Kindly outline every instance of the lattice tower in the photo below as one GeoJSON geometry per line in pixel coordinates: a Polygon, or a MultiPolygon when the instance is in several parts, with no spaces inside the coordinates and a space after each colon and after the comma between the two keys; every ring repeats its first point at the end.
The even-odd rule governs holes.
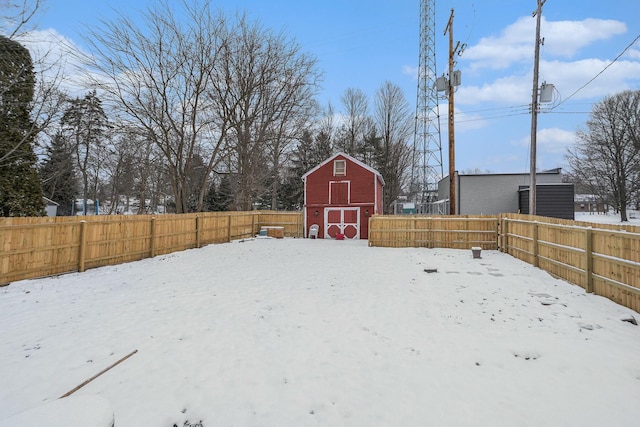
{"type": "Polygon", "coordinates": [[[443,174],[441,139],[440,131],[438,98],[436,87],[435,18],[435,0],[420,0],[420,25],[419,60],[416,111],[410,196],[415,200],[420,213],[425,213],[428,203],[433,202],[437,193],[437,185],[443,174]]]}

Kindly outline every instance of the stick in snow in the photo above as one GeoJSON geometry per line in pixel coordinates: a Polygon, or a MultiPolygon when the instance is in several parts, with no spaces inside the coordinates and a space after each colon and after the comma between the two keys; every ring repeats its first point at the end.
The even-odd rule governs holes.
{"type": "Polygon", "coordinates": [[[95,375],[77,386],[66,393],[59,397],[61,399],[67,397],[86,385],[95,379],[111,369],[135,354],[138,350],[136,349],[127,355],[123,357],[108,367],[104,369],[95,375]]]}

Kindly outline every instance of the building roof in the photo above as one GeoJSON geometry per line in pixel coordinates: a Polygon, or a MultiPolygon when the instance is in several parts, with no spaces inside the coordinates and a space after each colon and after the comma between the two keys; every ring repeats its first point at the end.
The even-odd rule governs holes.
{"type": "MultiPolygon", "coordinates": [[[[523,173],[474,173],[470,174],[460,173],[457,175],[462,176],[529,176],[530,174],[528,171],[523,173]]],[[[536,175],[556,175],[561,174],[561,168],[552,169],[541,171],[536,172],[536,175]]]]}
{"type": "Polygon", "coordinates": [[[303,181],[306,180],[306,177],[338,157],[341,156],[374,174],[380,181],[384,186],[385,184],[384,180],[382,176],[378,171],[362,162],[354,158],[343,152],[338,152],[325,160],[304,174],[301,178],[303,181]]]}

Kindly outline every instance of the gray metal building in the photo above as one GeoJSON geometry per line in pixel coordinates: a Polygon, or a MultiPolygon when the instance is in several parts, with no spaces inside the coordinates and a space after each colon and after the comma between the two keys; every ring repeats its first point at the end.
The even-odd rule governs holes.
{"type": "MultiPolygon", "coordinates": [[[[520,187],[529,187],[530,177],[528,173],[510,173],[506,174],[456,174],[456,213],[461,215],[484,214],[515,213],[519,212],[519,193],[520,187]]],[[[536,178],[538,185],[549,184],[562,184],[561,168],[538,172],[536,178]]],[[[449,177],[447,176],[438,182],[438,200],[449,200],[449,177]]],[[[573,204],[573,198],[569,201],[573,204]]]]}
{"type": "MultiPolygon", "coordinates": [[[[550,184],[536,185],[536,215],[573,220],[575,219],[574,208],[574,184],[570,183],[561,183],[559,184],[550,184]]],[[[525,214],[529,214],[529,186],[521,186],[519,190],[519,199],[520,213],[525,214]]]]}

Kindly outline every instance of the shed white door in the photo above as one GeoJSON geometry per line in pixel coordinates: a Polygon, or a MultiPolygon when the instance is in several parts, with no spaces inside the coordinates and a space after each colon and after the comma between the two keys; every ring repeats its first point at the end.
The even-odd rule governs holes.
{"type": "Polygon", "coordinates": [[[351,207],[335,208],[327,207],[324,211],[325,222],[324,220],[325,227],[324,234],[325,238],[335,238],[336,234],[341,233],[347,238],[352,239],[359,239],[360,231],[360,207],[351,207]]]}

